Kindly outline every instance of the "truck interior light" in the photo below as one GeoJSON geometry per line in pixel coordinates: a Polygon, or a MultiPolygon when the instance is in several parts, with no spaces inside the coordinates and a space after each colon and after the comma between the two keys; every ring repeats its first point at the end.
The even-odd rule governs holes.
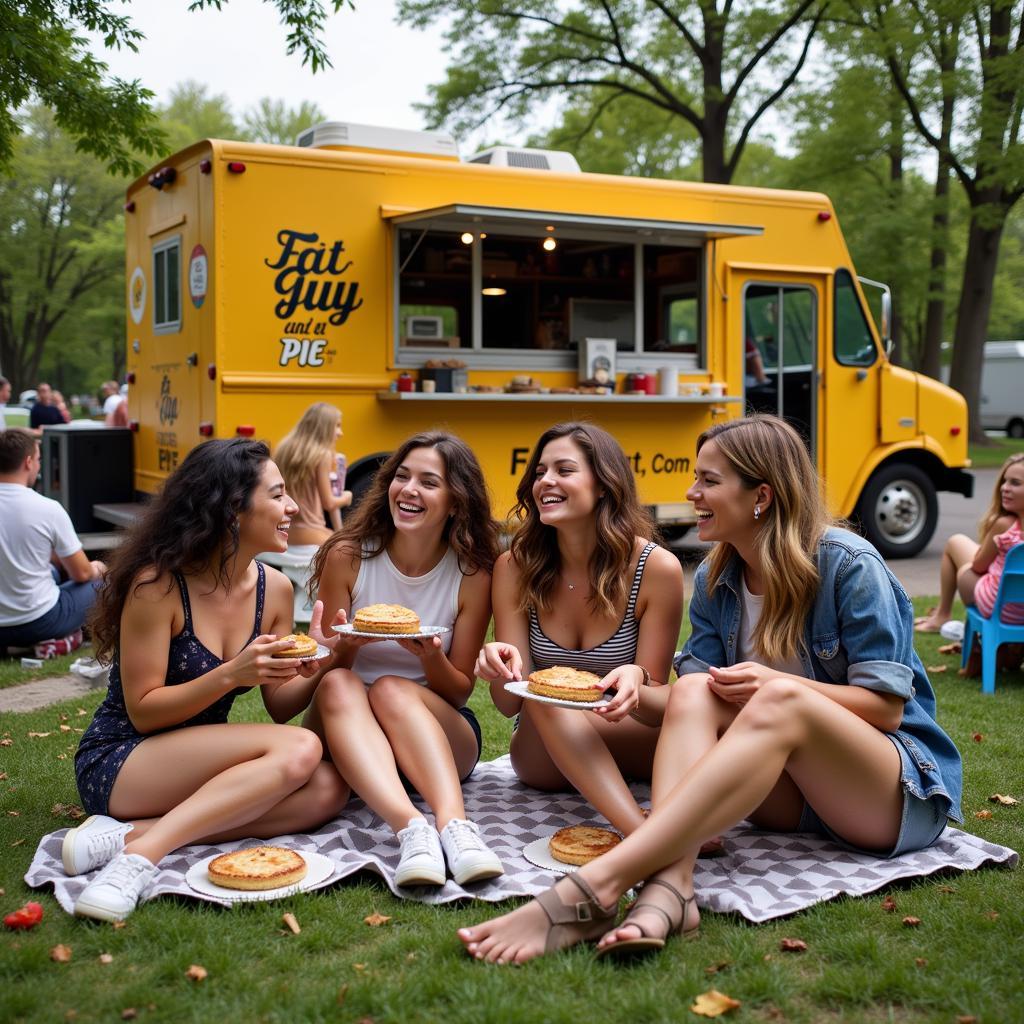
{"type": "Polygon", "coordinates": [[[482,289],[482,295],[491,297],[500,296],[505,296],[507,293],[507,289],[500,287],[486,287],[482,289]]]}
{"type": "Polygon", "coordinates": [[[826,222],[830,220],[832,215],[830,211],[823,210],[818,212],[817,216],[818,222],[826,222]]]}
{"type": "Polygon", "coordinates": [[[211,381],[216,379],[216,366],[213,362],[207,365],[207,373],[208,377],[211,381]]]}
{"type": "Polygon", "coordinates": [[[480,232],[478,237],[481,241],[487,238],[487,234],[484,232],[480,232]]]}
{"type": "Polygon", "coordinates": [[[556,249],[557,245],[557,240],[553,237],[549,236],[542,241],[542,246],[545,251],[552,251],[556,249]]]}
{"type": "Polygon", "coordinates": [[[208,421],[200,422],[198,430],[201,436],[206,437],[210,437],[213,435],[214,429],[213,423],[208,421]]]}
{"type": "Polygon", "coordinates": [[[135,384],[136,380],[136,375],[134,371],[129,371],[126,375],[126,383],[130,385],[135,384]]]}
{"type": "Polygon", "coordinates": [[[245,163],[238,161],[232,161],[227,164],[227,168],[230,173],[237,174],[245,173],[246,167],[245,163]]]}
{"type": "Polygon", "coordinates": [[[205,159],[200,162],[199,167],[201,173],[206,174],[210,174],[212,170],[212,161],[209,159],[205,159]]]}
{"type": "Polygon", "coordinates": [[[467,231],[467,232],[462,233],[461,238],[462,244],[468,245],[472,244],[474,240],[473,234],[467,231]]]}
{"type": "Polygon", "coordinates": [[[555,231],[555,227],[552,225],[548,225],[544,228],[547,232],[551,233],[555,231]]]}
{"type": "Polygon", "coordinates": [[[136,205],[133,200],[125,203],[123,207],[125,212],[130,213],[135,212],[136,205]]]}
{"type": "Polygon", "coordinates": [[[243,437],[251,437],[255,435],[255,426],[250,424],[236,426],[236,435],[243,437]]]}

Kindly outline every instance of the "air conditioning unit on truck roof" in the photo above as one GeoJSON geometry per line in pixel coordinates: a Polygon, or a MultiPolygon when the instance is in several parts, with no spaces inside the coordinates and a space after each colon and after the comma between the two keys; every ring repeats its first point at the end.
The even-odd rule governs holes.
{"type": "Polygon", "coordinates": [[[305,148],[349,148],[379,151],[398,152],[459,160],[457,143],[454,137],[444,132],[411,130],[333,121],[322,122],[299,134],[296,139],[296,145],[305,148]]]}
{"type": "Polygon", "coordinates": [[[468,163],[486,164],[498,167],[511,167],[554,171],[564,173],[581,173],[581,169],[574,155],[568,152],[503,146],[497,146],[479,152],[468,159],[468,163]]]}

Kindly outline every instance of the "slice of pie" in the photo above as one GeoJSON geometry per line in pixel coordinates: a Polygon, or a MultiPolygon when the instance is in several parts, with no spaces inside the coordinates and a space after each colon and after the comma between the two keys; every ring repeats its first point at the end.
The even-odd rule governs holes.
{"type": "Polygon", "coordinates": [[[549,840],[549,849],[553,858],[564,863],[576,865],[585,864],[608,851],[621,842],[621,835],[608,829],[591,826],[577,825],[560,829],[549,840]]]}
{"type": "Polygon", "coordinates": [[[417,614],[409,608],[395,604],[373,604],[357,610],[352,621],[353,628],[360,632],[388,634],[416,633],[420,631],[420,620],[417,614]]]}
{"type": "Polygon", "coordinates": [[[308,869],[305,859],[295,851],[273,846],[259,846],[239,850],[216,857],[208,866],[208,875],[211,882],[222,887],[241,890],[268,890],[292,885],[300,881],[306,876],[308,869]]]}
{"type": "Polygon", "coordinates": [[[292,642],[292,646],[274,653],[273,657],[282,658],[302,658],[314,656],[317,650],[317,642],[307,635],[301,634],[292,634],[279,638],[283,641],[287,640],[292,642]]]}
{"type": "Polygon", "coordinates": [[[604,693],[600,677],[593,673],[562,666],[555,666],[534,672],[528,676],[527,690],[538,695],[570,701],[589,702],[601,699],[604,693]]]}

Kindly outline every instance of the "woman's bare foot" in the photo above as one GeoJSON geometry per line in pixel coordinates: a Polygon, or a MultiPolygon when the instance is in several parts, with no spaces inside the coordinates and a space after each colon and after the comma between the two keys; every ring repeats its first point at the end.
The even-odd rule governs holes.
{"type": "Polygon", "coordinates": [[[946,622],[951,621],[953,615],[947,614],[941,614],[937,608],[931,608],[925,616],[915,619],[914,628],[916,632],[925,633],[937,633],[946,622]]]}
{"type": "Polygon", "coordinates": [[[628,920],[604,934],[598,942],[598,949],[602,950],[619,942],[644,938],[667,939],[670,934],[686,934],[695,932],[699,925],[700,916],[691,885],[682,895],[686,905],[665,886],[646,883],[637,900],[627,912],[628,920]],[[667,925],[671,920],[673,927],[667,925]]]}
{"type": "Polygon", "coordinates": [[[981,676],[982,670],[982,659],[980,642],[976,640],[971,650],[966,664],[958,670],[958,674],[963,677],[970,678],[977,678],[981,676]]]}
{"type": "Polygon", "coordinates": [[[583,891],[578,882],[589,888],[577,875],[562,878],[551,890],[511,912],[469,928],[459,929],[457,933],[469,954],[477,959],[498,964],[520,964],[554,950],[597,938],[616,916],[617,902],[610,909],[599,904],[593,894],[583,891]],[[577,911],[581,905],[587,909],[582,915],[577,911]],[[548,946],[550,936],[554,941],[548,946]]]}

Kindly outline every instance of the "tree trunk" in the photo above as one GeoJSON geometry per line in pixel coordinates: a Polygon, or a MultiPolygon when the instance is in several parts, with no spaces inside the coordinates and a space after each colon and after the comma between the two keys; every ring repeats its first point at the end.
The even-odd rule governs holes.
{"type": "Polygon", "coordinates": [[[982,367],[1000,245],[1008,209],[987,193],[981,193],[979,200],[989,199],[989,203],[976,203],[972,208],[960,301],[957,316],[950,385],[964,395],[969,409],[969,439],[984,442],[985,436],[980,424],[980,384],[982,367]],[[996,208],[999,212],[998,224],[994,224],[996,208]]]}
{"type": "MultiPolygon", "coordinates": [[[[894,89],[890,89],[890,134],[888,150],[889,168],[889,196],[891,207],[894,212],[902,202],[903,194],[904,120],[900,98],[894,89]]],[[[892,345],[890,360],[895,365],[901,366],[906,364],[903,335],[903,326],[899,300],[900,295],[896,280],[892,288],[892,311],[890,327],[892,345]]]]}
{"type": "Polygon", "coordinates": [[[934,206],[932,219],[930,264],[924,338],[918,368],[927,375],[937,379],[941,377],[941,350],[945,326],[945,291],[947,252],[949,241],[949,207],[950,167],[940,156],[934,193],[934,206]]]}

